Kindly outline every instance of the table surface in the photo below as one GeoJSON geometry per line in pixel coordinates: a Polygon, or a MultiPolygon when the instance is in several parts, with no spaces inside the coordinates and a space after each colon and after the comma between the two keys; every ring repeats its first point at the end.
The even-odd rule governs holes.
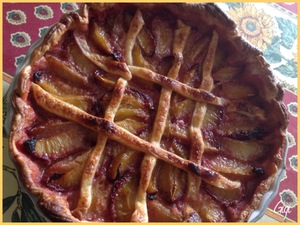
{"type": "MultiPolygon", "coordinates": [[[[260,222],[296,222],[298,217],[297,212],[298,205],[297,186],[297,174],[298,170],[297,163],[297,80],[297,3],[216,3],[236,22],[238,30],[246,39],[263,52],[266,59],[271,66],[277,79],[281,82],[285,90],[284,101],[288,109],[290,120],[289,126],[287,131],[288,137],[288,146],[286,162],[286,169],[282,178],[278,192],[275,197],[271,202],[260,222]]],[[[48,27],[55,23],[60,18],[62,14],[71,11],[78,10],[80,4],[74,3],[44,3],[3,3],[3,60],[3,105],[3,118],[5,118],[6,104],[6,94],[9,87],[14,76],[15,70],[22,61],[31,45],[44,34],[48,27]]],[[[16,178],[16,171],[8,155],[7,136],[3,129],[3,222],[20,221],[45,221],[38,214],[28,196],[21,188],[16,178]]]]}

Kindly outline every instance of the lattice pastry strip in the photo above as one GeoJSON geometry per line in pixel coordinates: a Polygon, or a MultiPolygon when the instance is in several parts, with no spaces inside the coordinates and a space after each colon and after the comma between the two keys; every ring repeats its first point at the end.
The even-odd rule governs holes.
{"type": "MultiPolygon", "coordinates": [[[[205,146],[202,134],[201,129],[203,122],[207,109],[206,103],[196,102],[195,108],[193,114],[190,130],[191,142],[192,140],[191,147],[190,160],[200,165],[201,165],[202,156],[205,150],[205,146]]],[[[210,92],[212,91],[213,87],[213,80],[211,76],[214,60],[216,50],[218,43],[218,35],[214,30],[211,41],[208,48],[208,52],[204,61],[203,66],[202,81],[200,87],[201,88],[210,92]]],[[[201,179],[190,174],[188,174],[188,182],[187,199],[189,199],[189,202],[193,204],[192,198],[199,198],[199,191],[201,183],[201,179]]]]}
{"type": "MultiPolygon", "coordinates": [[[[132,221],[141,222],[148,222],[148,216],[146,199],[147,197],[147,191],[157,159],[152,155],[146,155],[143,160],[141,167],[141,177],[135,205],[135,210],[132,216],[132,221]]],[[[165,129],[167,118],[169,112],[170,104],[171,100],[172,90],[166,88],[162,88],[160,96],[158,108],[150,141],[154,146],[160,146],[160,142],[165,129]]],[[[176,80],[182,63],[182,52],[185,46],[186,41],[190,32],[190,28],[182,23],[182,21],[178,21],[178,28],[175,32],[175,38],[173,46],[173,50],[174,60],[173,64],[168,73],[168,77],[176,80]]]]}
{"type": "Polygon", "coordinates": [[[196,101],[203,102],[215,105],[226,105],[229,101],[223,98],[219,97],[218,97],[211,93],[207,91],[202,89],[198,89],[191,87],[176,80],[152,71],[148,69],[135,66],[128,66],[129,69],[133,75],[160,85],[166,88],[172,89],[173,91],[182,95],[185,97],[196,101]]]}
{"type": "MultiPolygon", "coordinates": [[[[78,202],[77,208],[72,212],[75,217],[82,219],[86,213],[90,206],[92,199],[92,187],[95,174],[99,165],[100,160],[104,149],[106,145],[108,138],[107,136],[101,133],[98,134],[97,143],[93,149],[87,161],[83,172],[81,184],[80,195],[78,202]]],[[[112,99],[106,109],[104,117],[106,120],[112,122],[115,116],[120,105],[127,85],[127,81],[120,77],[116,84],[112,95],[112,99]]]]}
{"type": "MultiPolygon", "coordinates": [[[[92,184],[101,156],[106,144],[108,137],[100,134],[98,136],[98,141],[86,163],[86,166],[83,175],[81,184],[81,194],[79,199],[77,208],[72,212],[76,217],[82,219],[85,214],[90,206],[92,199],[92,184]]],[[[126,61],[130,66],[132,63],[132,51],[135,41],[137,35],[141,29],[144,23],[143,22],[141,13],[138,9],[132,21],[128,32],[126,37],[125,48],[126,61]]],[[[113,122],[115,116],[121,103],[127,85],[127,81],[123,78],[119,78],[118,82],[116,84],[112,95],[112,99],[106,109],[105,113],[104,118],[111,122],[113,122]]],[[[81,40],[77,38],[77,42],[84,42],[84,45],[80,46],[87,46],[84,39],[81,40]]],[[[81,48],[84,52],[86,48],[81,48]]],[[[101,68],[107,69],[105,66],[101,68]]],[[[130,76],[125,78],[130,78],[130,76]]]]}
{"type": "Polygon", "coordinates": [[[182,158],[173,153],[169,152],[162,148],[153,145],[132,134],[122,127],[119,127],[114,123],[102,118],[91,115],[83,111],[52,96],[36,84],[32,84],[33,93],[36,101],[43,108],[48,111],[52,111],[51,108],[58,108],[53,113],[58,116],[70,120],[75,121],[84,126],[96,132],[104,133],[106,135],[111,139],[131,148],[148,154],[151,154],[160,159],[174,166],[201,177],[204,178],[212,184],[224,189],[233,189],[240,186],[240,181],[232,181],[218,173],[207,168],[198,165],[188,160],[182,158]]]}
{"type": "Polygon", "coordinates": [[[74,35],[75,39],[83,54],[99,67],[108,72],[119,75],[120,76],[127,80],[130,80],[132,76],[125,63],[114,61],[107,57],[94,53],[93,52],[86,40],[85,36],[75,30],[74,35]]]}

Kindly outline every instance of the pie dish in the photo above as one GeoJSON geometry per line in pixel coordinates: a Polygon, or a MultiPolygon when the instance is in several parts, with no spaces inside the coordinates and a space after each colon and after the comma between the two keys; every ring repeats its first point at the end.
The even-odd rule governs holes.
{"type": "Polygon", "coordinates": [[[128,4],[91,3],[82,5],[80,13],[67,13],[54,25],[31,53],[29,60],[19,73],[11,94],[12,114],[9,143],[11,156],[17,167],[25,188],[36,198],[37,205],[51,221],[98,221],[173,222],[177,221],[206,222],[247,221],[275,181],[285,153],[286,140],[285,133],[288,122],[285,106],[282,102],[283,90],[276,81],[261,52],[238,36],[234,23],[214,4],[128,4]]]}

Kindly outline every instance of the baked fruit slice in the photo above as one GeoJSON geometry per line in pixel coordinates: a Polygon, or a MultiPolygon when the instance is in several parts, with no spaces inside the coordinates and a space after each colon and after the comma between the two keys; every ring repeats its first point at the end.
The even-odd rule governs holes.
{"type": "Polygon", "coordinates": [[[238,36],[233,22],[214,4],[82,4],[80,13],[68,13],[49,30],[42,43],[33,50],[29,62],[20,73],[12,96],[13,114],[10,138],[10,151],[26,188],[37,198],[37,205],[51,221],[127,221],[148,222],[201,221],[205,222],[246,221],[261,202],[262,197],[274,182],[283,159],[286,144],[285,133],[288,121],[285,107],[282,102],[283,91],[275,79],[261,53],[238,36]]]}

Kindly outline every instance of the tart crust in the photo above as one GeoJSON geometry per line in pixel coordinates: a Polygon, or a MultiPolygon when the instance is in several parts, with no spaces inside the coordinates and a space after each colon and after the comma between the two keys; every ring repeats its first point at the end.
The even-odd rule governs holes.
{"type": "MultiPolygon", "coordinates": [[[[237,33],[235,25],[215,4],[100,4],[83,4],[80,13],[70,13],[63,16],[60,21],[49,30],[41,44],[32,52],[29,63],[20,72],[16,86],[12,94],[12,100],[14,112],[9,140],[10,144],[10,152],[15,162],[24,185],[37,199],[37,203],[47,217],[54,221],[105,221],[110,219],[118,221],[118,217],[110,218],[102,214],[98,217],[90,212],[90,208],[93,203],[93,182],[107,142],[116,142],[142,154],[137,174],[139,179],[135,199],[132,200],[134,207],[130,220],[140,222],[157,221],[247,221],[252,212],[258,207],[263,196],[273,184],[276,178],[278,169],[282,162],[286,147],[285,134],[288,122],[285,106],[282,102],[283,90],[274,77],[261,52],[241,38],[237,33]],[[242,197],[247,199],[246,203],[239,205],[239,199],[234,207],[243,207],[235,211],[228,200],[217,200],[225,196],[213,195],[214,187],[223,190],[235,190],[241,187],[241,176],[227,174],[221,170],[215,170],[214,166],[204,164],[220,150],[218,145],[208,147],[203,136],[209,135],[201,132],[206,113],[211,109],[207,106],[220,107],[227,112],[236,111],[259,118],[268,128],[268,134],[262,137],[252,134],[230,137],[234,139],[257,139],[263,143],[273,143],[269,151],[270,155],[259,158],[256,162],[246,163],[253,165],[252,174],[243,176],[254,177],[263,172],[262,178],[255,182],[256,187],[252,189],[252,196],[242,197]],[[59,46],[69,33],[75,34],[75,42],[80,45],[81,52],[97,67],[118,77],[113,83],[112,99],[108,104],[102,116],[95,115],[66,102],[50,93],[35,80],[34,72],[47,68],[50,61],[45,60],[45,56],[59,46]],[[45,162],[24,150],[24,144],[30,137],[30,131],[36,124],[43,110],[65,120],[72,121],[96,134],[95,142],[85,167],[81,184],[77,189],[68,191],[49,187],[43,180],[47,167],[63,158],[45,162]],[[173,64],[166,75],[148,68],[134,65],[132,53],[139,33],[148,19],[143,20],[143,17],[151,17],[151,11],[161,12],[162,8],[180,21],[174,37],[172,60],[173,64]],[[137,77],[160,88],[159,101],[155,100],[155,123],[146,137],[134,134],[114,121],[124,96],[128,95],[127,87],[131,85],[131,80],[137,77]],[[128,34],[125,38],[121,59],[114,60],[106,53],[99,55],[89,44],[90,39],[84,32],[89,32],[92,21],[90,12],[99,17],[116,8],[129,7],[136,9],[128,29],[128,34]],[[167,144],[160,144],[167,130],[172,129],[167,125],[173,94],[197,103],[191,115],[190,128],[190,156],[184,157],[167,148],[167,144]],[[256,88],[255,93],[260,101],[254,101],[258,106],[253,106],[247,101],[243,104],[226,93],[226,88],[217,89],[227,81],[220,81],[213,64],[217,49],[224,48],[236,53],[227,58],[230,65],[243,65],[243,78],[246,84],[250,84],[256,88]],[[207,53],[203,60],[202,80],[199,87],[194,87],[181,81],[182,77],[178,77],[179,72],[184,63],[184,48],[192,29],[199,28],[203,27],[212,33],[207,53]],[[186,180],[185,189],[186,194],[176,197],[176,190],[171,193],[171,200],[152,199],[154,192],[149,191],[156,168],[163,167],[161,161],[183,172],[186,180]],[[201,215],[201,209],[205,212],[208,208],[196,208],[198,201],[206,201],[208,205],[217,202],[222,206],[215,207],[221,211],[206,218],[201,215]],[[70,201],[75,195],[77,203],[70,201]],[[265,167],[264,172],[256,167],[265,167]],[[202,157],[208,151],[208,156],[202,157]],[[225,205],[230,209],[224,210],[225,205]]],[[[123,177],[110,182],[120,182],[110,194],[123,189],[121,180],[132,179],[129,169],[123,177]]],[[[90,84],[90,78],[79,76],[84,86],[90,84]]],[[[113,212],[118,215],[117,209],[111,199],[113,212]]],[[[49,57],[54,66],[60,63],[49,57]]],[[[181,182],[172,184],[180,189],[181,182]]],[[[184,133],[180,133],[184,141],[184,133]]]]}

